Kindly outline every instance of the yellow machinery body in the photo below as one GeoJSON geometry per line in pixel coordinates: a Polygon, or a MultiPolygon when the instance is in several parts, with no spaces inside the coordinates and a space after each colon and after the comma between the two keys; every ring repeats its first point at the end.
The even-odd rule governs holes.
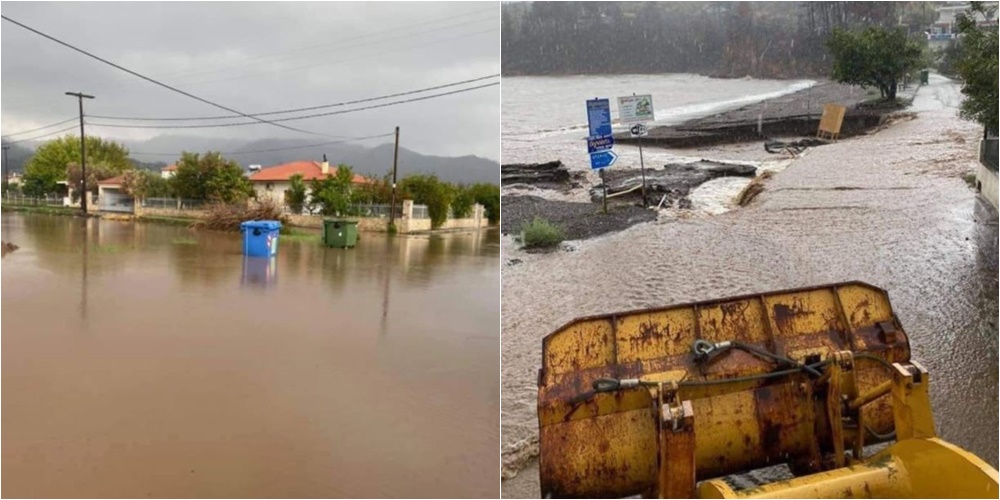
{"type": "Polygon", "coordinates": [[[577,319],[544,338],[538,395],[540,481],[543,497],[621,497],[635,495],[666,498],[817,497],[997,496],[997,472],[978,458],[936,438],[927,393],[929,374],[911,359],[908,339],[883,290],[860,282],[843,283],[577,319]],[[746,491],[735,491],[719,478],[777,464],[788,464],[796,477],[746,491]],[[941,466],[968,474],[976,489],[953,487],[951,494],[933,495],[925,483],[941,466]],[[864,446],[892,440],[897,442],[872,457],[863,457],[864,446]]]}

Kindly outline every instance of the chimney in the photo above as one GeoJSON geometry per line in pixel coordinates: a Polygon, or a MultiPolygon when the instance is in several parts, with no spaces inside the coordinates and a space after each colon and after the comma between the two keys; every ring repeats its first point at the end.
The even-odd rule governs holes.
{"type": "Polygon", "coordinates": [[[325,154],[323,154],[323,160],[321,166],[322,173],[324,176],[329,174],[329,164],[327,160],[327,158],[325,154]]]}

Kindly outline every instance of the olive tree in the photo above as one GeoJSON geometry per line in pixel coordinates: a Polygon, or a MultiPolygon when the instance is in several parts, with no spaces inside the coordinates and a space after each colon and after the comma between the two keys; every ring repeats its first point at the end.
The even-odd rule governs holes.
{"type": "Polygon", "coordinates": [[[899,81],[919,66],[923,59],[923,50],[921,46],[909,39],[904,31],[900,29],[871,26],[859,31],[852,31],[836,28],[828,40],[827,45],[833,56],[833,77],[836,81],[865,88],[873,87],[879,89],[882,99],[895,102],[899,81]]]}

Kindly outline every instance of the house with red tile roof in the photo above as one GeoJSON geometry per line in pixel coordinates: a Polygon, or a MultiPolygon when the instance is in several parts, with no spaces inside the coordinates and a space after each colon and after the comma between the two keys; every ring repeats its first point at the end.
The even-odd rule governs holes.
{"type": "Polygon", "coordinates": [[[161,178],[167,179],[175,175],[177,170],[177,165],[176,164],[163,167],[160,172],[161,174],[161,178]]]}
{"type": "MultiPolygon", "coordinates": [[[[331,167],[325,158],[322,162],[307,160],[295,161],[263,168],[255,172],[248,177],[256,193],[258,199],[271,198],[283,205],[285,192],[290,186],[290,180],[293,175],[300,174],[308,185],[309,181],[336,175],[337,167],[331,167]]],[[[355,174],[353,178],[353,184],[365,184],[369,182],[365,177],[355,174]]]]}

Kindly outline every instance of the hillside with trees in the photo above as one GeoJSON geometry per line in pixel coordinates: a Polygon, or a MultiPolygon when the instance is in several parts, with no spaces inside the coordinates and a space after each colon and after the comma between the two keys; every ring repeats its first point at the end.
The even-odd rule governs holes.
{"type": "Polygon", "coordinates": [[[835,30],[852,30],[864,27],[899,28],[910,38],[921,39],[924,30],[936,17],[933,6],[924,2],[592,2],[533,2],[502,5],[502,69],[504,76],[532,75],[632,73],[696,73],[710,76],[780,78],[830,75],[832,62],[826,43],[835,30]]]}

